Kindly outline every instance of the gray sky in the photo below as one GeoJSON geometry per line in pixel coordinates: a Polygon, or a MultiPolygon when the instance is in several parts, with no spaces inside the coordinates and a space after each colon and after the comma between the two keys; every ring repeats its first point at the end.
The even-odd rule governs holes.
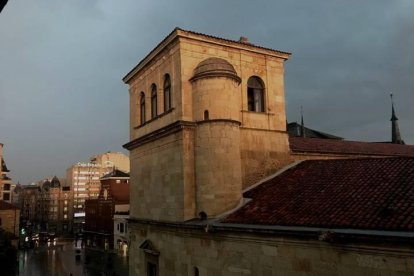
{"type": "Polygon", "coordinates": [[[236,40],[241,36],[247,36],[252,43],[294,53],[285,66],[288,121],[299,121],[300,105],[304,106],[305,124],[309,127],[344,137],[349,140],[382,141],[390,140],[390,109],[389,92],[394,91],[397,114],[403,139],[410,144],[414,144],[414,120],[413,115],[414,91],[414,1],[410,0],[355,0],[305,1],[179,0],[175,1],[99,0],[10,0],[0,15],[0,142],[5,143],[4,154],[13,179],[24,184],[51,175],[65,176],[65,168],[78,161],[87,160],[91,155],[108,151],[121,151],[124,143],[128,142],[129,103],[127,86],[120,79],[176,26],[195,31],[236,40]]]}

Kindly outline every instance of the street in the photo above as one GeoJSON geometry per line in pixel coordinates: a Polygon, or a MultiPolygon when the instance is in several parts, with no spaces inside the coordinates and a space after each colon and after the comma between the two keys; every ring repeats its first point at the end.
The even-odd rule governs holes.
{"type": "Polygon", "coordinates": [[[80,242],[75,246],[72,240],[67,240],[63,241],[57,241],[55,245],[51,244],[44,244],[34,248],[35,249],[20,250],[18,255],[19,261],[19,275],[32,276],[36,276],[40,275],[45,276],[51,276],[60,275],[64,276],[91,275],[128,275],[128,270],[127,259],[114,254],[91,249],[80,249],[80,242]],[[78,247],[80,254],[80,258],[76,259],[76,250],[78,247]]]}

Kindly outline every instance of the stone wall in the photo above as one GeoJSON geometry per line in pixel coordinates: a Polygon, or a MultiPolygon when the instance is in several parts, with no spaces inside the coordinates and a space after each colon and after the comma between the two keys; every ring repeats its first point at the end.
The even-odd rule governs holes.
{"type": "Polygon", "coordinates": [[[241,180],[240,145],[240,140],[239,123],[230,121],[208,121],[198,124],[196,131],[195,153],[196,167],[195,165],[196,179],[196,203],[197,213],[203,211],[210,217],[214,217],[223,213],[235,207],[239,204],[242,195],[241,180]]]}
{"type": "Polygon", "coordinates": [[[245,189],[287,165],[293,161],[289,153],[288,137],[286,133],[282,132],[266,130],[241,128],[240,133],[240,141],[243,189],[245,189]]]}
{"type": "Polygon", "coordinates": [[[187,129],[175,133],[138,147],[132,150],[130,154],[131,166],[130,194],[131,204],[131,217],[136,218],[141,218],[158,220],[181,221],[195,217],[194,161],[193,156],[194,145],[194,137],[193,130],[187,129]]]}
{"type": "Polygon", "coordinates": [[[392,247],[377,245],[370,245],[336,244],[315,240],[296,239],[277,236],[262,236],[239,233],[235,234],[219,232],[207,233],[202,230],[192,230],[160,228],[156,226],[140,225],[135,224],[132,228],[130,253],[130,275],[146,275],[146,254],[139,246],[146,240],[151,240],[155,250],[159,251],[158,262],[160,276],[186,275],[193,276],[196,267],[200,276],[230,276],[249,275],[254,276],[289,275],[341,275],[345,276],[354,275],[414,275],[414,253],[407,247],[393,245],[392,247]]]}
{"type": "Polygon", "coordinates": [[[0,210],[0,216],[1,222],[0,227],[4,229],[4,230],[17,236],[19,235],[19,228],[20,210],[16,209],[17,210],[0,210]]]}
{"type": "Polygon", "coordinates": [[[132,140],[145,134],[160,128],[181,119],[183,106],[181,83],[181,74],[180,49],[176,43],[169,46],[146,67],[128,83],[130,87],[129,89],[130,99],[130,139],[132,140]],[[171,103],[172,109],[167,113],[164,112],[164,78],[167,73],[171,79],[171,103]],[[157,85],[157,100],[158,118],[151,121],[151,84],[157,85]],[[146,118],[147,124],[141,126],[140,109],[140,96],[141,92],[145,92],[146,112],[146,118]]]}

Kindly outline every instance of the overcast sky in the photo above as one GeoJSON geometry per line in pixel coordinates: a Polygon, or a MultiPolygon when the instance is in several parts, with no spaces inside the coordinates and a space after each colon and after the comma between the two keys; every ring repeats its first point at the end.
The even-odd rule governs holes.
{"type": "Polygon", "coordinates": [[[78,161],[87,161],[91,155],[108,151],[122,151],[122,145],[128,141],[129,107],[128,89],[120,79],[131,69],[176,26],[195,31],[236,40],[244,35],[254,44],[294,53],[285,69],[288,121],[300,121],[300,105],[304,107],[306,126],[344,137],[349,140],[380,141],[390,140],[390,91],[394,92],[397,114],[403,139],[410,144],[414,144],[414,120],[413,116],[414,92],[414,0],[374,0],[370,1],[342,0],[284,1],[200,0],[154,1],[120,0],[9,0],[0,17],[0,141],[5,145],[4,156],[14,181],[24,184],[52,175],[65,176],[66,168],[78,161]]]}

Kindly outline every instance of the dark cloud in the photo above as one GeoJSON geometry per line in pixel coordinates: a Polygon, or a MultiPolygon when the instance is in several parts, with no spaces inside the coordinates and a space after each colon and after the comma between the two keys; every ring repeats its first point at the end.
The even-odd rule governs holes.
{"type": "Polygon", "coordinates": [[[165,1],[111,1],[107,0],[37,1],[13,0],[5,7],[0,16],[0,139],[5,145],[5,156],[15,180],[26,182],[54,174],[63,175],[70,164],[87,158],[93,154],[110,150],[119,151],[122,144],[128,141],[128,90],[120,79],[162,39],[176,26],[232,39],[247,35],[252,43],[292,52],[293,56],[286,64],[286,90],[288,117],[290,121],[299,120],[299,109],[303,104],[307,126],[355,140],[384,141],[390,139],[390,110],[389,93],[394,91],[401,132],[406,142],[414,143],[414,122],[412,114],[414,71],[414,18],[410,13],[414,7],[414,2],[409,0],[391,1],[382,0],[360,1],[242,1],[238,0],[220,1],[165,1]]]}

